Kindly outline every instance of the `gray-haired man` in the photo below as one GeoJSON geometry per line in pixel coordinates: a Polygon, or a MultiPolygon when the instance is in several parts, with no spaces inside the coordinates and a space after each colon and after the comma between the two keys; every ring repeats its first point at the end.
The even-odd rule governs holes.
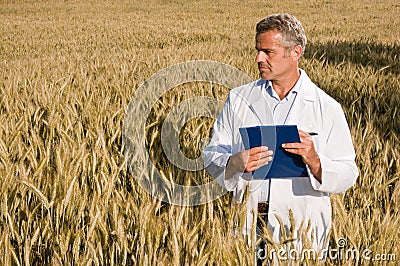
{"type": "MultiPolygon", "coordinates": [[[[302,235],[308,236],[317,252],[326,247],[328,234],[331,227],[331,216],[330,193],[343,193],[354,184],[358,175],[357,167],[354,161],[355,154],[348,126],[340,104],[315,85],[303,70],[299,69],[298,64],[306,45],[306,37],[301,23],[291,14],[274,14],[260,21],[256,28],[256,57],[261,79],[231,90],[223,108],[214,125],[212,139],[203,152],[209,173],[221,184],[233,193],[235,200],[243,201],[243,195],[247,188],[250,193],[246,203],[248,213],[244,233],[249,235],[253,222],[254,215],[268,204],[267,223],[273,234],[274,241],[279,242],[282,236],[282,231],[277,217],[279,217],[287,231],[294,225],[293,236],[300,240],[302,235]],[[300,155],[307,167],[308,177],[291,177],[262,180],[253,180],[251,172],[272,161],[274,154],[268,147],[263,146],[245,150],[239,132],[239,128],[260,125],[297,125],[301,143],[287,143],[281,146],[288,152],[300,155]],[[309,223],[310,227],[307,233],[302,234],[309,223]],[[293,214],[292,223],[289,214],[293,214]]],[[[302,241],[297,241],[296,246],[301,248],[302,241]]]]}

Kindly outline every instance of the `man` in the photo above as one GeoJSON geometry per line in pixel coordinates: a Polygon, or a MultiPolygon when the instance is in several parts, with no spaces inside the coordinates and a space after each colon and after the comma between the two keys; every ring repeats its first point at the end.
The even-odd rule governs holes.
{"type": "Polygon", "coordinates": [[[355,155],[350,133],[344,114],[339,104],[314,84],[303,70],[299,69],[298,64],[306,46],[306,38],[302,25],[294,16],[287,14],[274,14],[260,21],[256,27],[256,45],[257,55],[255,59],[258,65],[261,79],[231,90],[222,110],[214,125],[212,139],[203,152],[208,171],[221,184],[231,192],[236,200],[242,201],[246,190],[250,192],[246,200],[247,218],[244,234],[250,234],[255,215],[268,204],[267,223],[273,234],[274,241],[279,242],[283,233],[277,217],[280,218],[287,232],[291,227],[294,219],[295,230],[294,236],[300,238],[301,232],[309,224],[308,236],[317,252],[326,247],[328,234],[331,227],[331,216],[330,193],[343,193],[354,184],[359,173],[354,161],[355,155]],[[262,125],[297,125],[299,131],[300,143],[286,143],[281,146],[288,152],[300,155],[306,165],[308,173],[308,177],[292,177],[263,180],[252,180],[251,172],[269,163],[273,158],[273,152],[264,146],[245,150],[238,128],[262,125]],[[288,213],[293,213],[292,219],[288,213]]]}

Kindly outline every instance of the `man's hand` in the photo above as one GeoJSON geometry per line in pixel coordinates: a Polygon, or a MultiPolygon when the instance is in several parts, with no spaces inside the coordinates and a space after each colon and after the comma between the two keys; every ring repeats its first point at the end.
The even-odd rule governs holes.
{"type": "Polygon", "coordinates": [[[267,164],[272,160],[273,151],[269,150],[266,146],[262,146],[258,147],[255,147],[248,150],[243,150],[235,154],[230,157],[227,166],[227,171],[233,174],[239,172],[251,172],[267,164]]]}
{"type": "Polygon", "coordinates": [[[317,180],[321,183],[322,181],[322,172],[320,160],[318,155],[315,149],[313,141],[311,136],[307,133],[299,129],[299,134],[301,143],[286,143],[281,146],[287,151],[291,153],[300,155],[303,159],[304,163],[308,165],[312,173],[317,180]]]}

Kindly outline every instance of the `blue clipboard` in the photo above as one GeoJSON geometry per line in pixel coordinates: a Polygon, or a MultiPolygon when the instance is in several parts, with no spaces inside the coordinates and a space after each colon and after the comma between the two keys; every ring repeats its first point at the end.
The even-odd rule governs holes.
{"type": "Polygon", "coordinates": [[[277,125],[273,126],[259,126],[244,128],[238,128],[241,135],[245,149],[261,146],[266,146],[275,153],[273,155],[273,160],[266,165],[257,169],[258,170],[253,171],[253,178],[258,179],[300,177],[308,177],[308,172],[306,166],[300,155],[293,154],[285,151],[282,147],[282,143],[287,143],[300,142],[300,138],[298,134],[298,130],[296,125],[277,125]]]}

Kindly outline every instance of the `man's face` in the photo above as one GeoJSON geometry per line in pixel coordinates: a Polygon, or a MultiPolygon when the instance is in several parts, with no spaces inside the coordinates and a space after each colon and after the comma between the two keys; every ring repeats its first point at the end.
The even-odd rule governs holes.
{"type": "Polygon", "coordinates": [[[286,50],[281,44],[282,34],[276,30],[260,33],[256,35],[256,45],[257,55],[255,61],[257,62],[260,73],[261,78],[266,80],[277,81],[285,79],[287,75],[293,71],[293,59],[289,53],[289,55],[285,54],[286,50]]]}

